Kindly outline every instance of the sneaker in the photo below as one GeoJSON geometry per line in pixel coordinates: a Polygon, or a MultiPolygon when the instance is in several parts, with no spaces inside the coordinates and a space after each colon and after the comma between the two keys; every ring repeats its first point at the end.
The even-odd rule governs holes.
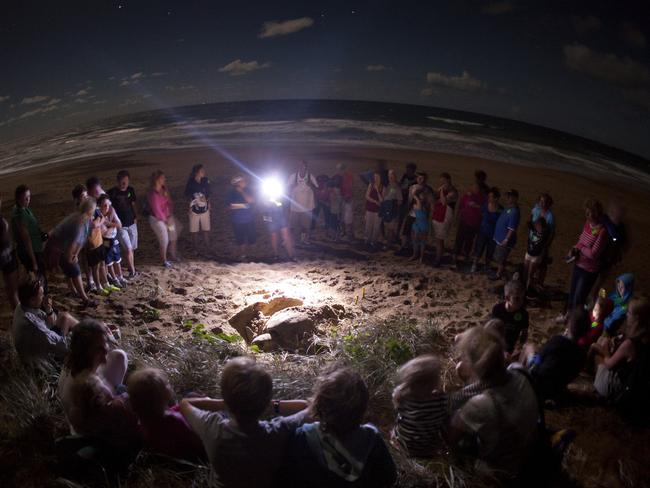
{"type": "Polygon", "coordinates": [[[136,278],[139,277],[140,273],[136,270],[137,271],[131,272],[129,273],[127,277],[128,280],[131,280],[136,278]]]}
{"type": "Polygon", "coordinates": [[[113,284],[109,284],[108,287],[108,289],[112,292],[116,292],[121,291],[121,289],[120,287],[113,284]]]}
{"type": "Polygon", "coordinates": [[[168,269],[171,268],[172,268],[172,263],[169,261],[164,261],[162,265],[163,265],[163,267],[168,269]]]}
{"type": "Polygon", "coordinates": [[[88,287],[88,293],[96,293],[97,291],[97,285],[96,287],[95,283],[90,283],[88,287]]]}
{"type": "Polygon", "coordinates": [[[105,286],[107,287],[103,287],[98,290],[98,293],[102,295],[103,296],[108,296],[111,294],[110,285],[105,286]]]}
{"type": "Polygon", "coordinates": [[[118,277],[119,285],[120,287],[124,288],[128,286],[128,284],[127,280],[123,277],[119,278],[118,277]]]}

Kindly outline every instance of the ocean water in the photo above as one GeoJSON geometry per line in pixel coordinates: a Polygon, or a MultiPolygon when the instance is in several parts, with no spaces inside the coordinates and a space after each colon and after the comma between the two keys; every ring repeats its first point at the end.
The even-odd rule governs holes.
{"type": "Polygon", "coordinates": [[[645,187],[650,186],[650,162],[635,155],[569,134],[515,121],[482,115],[430,107],[372,102],[325,100],[279,100],[275,101],[240,102],[197,105],[145,112],[106,119],[78,129],[45,136],[39,136],[0,146],[0,174],[74,160],[149,149],[172,149],[210,146],[214,148],[242,145],[303,145],[364,146],[418,149],[487,158],[519,165],[557,169],[603,179],[614,179],[645,187]]]}

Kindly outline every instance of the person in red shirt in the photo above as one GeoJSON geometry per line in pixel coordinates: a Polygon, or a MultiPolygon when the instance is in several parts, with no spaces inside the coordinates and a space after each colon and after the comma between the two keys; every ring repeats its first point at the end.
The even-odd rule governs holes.
{"type": "Polygon", "coordinates": [[[461,198],[458,206],[459,222],[454,249],[453,264],[454,268],[458,263],[459,256],[463,255],[463,262],[467,262],[475,240],[480,228],[482,217],[481,207],[486,203],[486,197],[481,191],[478,183],[473,183],[461,198]]]}
{"type": "Polygon", "coordinates": [[[605,319],[612,311],[614,307],[613,301],[605,297],[599,297],[596,302],[590,314],[590,325],[589,330],[579,337],[577,342],[579,346],[588,349],[593,344],[597,342],[604,330],[604,323],[605,319]]]}

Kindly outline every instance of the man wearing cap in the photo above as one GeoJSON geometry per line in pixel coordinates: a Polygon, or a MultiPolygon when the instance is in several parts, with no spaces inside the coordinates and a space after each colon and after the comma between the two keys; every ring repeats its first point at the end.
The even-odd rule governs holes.
{"type": "Polygon", "coordinates": [[[518,204],[518,199],[519,195],[517,190],[511,189],[506,194],[506,207],[497,220],[493,238],[496,245],[493,256],[498,266],[496,274],[490,276],[490,280],[497,280],[502,278],[507,258],[510,252],[516,243],[516,234],[520,221],[520,210],[518,204]]]}

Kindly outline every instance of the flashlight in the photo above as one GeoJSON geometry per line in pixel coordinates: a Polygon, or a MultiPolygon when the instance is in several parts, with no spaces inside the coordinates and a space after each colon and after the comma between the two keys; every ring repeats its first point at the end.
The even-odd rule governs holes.
{"type": "Polygon", "coordinates": [[[262,191],[264,195],[272,201],[275,202],[280,199],[283,195],[284,191],[284,186],[277,177],[271,177],[263,179],[262,184],[262,191]]]}

